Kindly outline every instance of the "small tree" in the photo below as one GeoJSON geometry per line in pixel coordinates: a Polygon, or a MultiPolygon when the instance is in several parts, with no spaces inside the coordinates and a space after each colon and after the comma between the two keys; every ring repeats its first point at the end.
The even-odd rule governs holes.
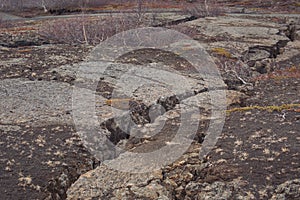
{"type": "Polygon", "coordinates": [[[210,16],[209,9],[208,2],[209,1],[205,0],[204,3],[207,16],[210,16]]]}
{"type": "Polygon", "coordinates": [[[42,7],[43,8],[45,13],[48,12],[47,6],[48,8],[47,2],[46,4],[45,0],[43,0],[40,2],[42,7]]]}

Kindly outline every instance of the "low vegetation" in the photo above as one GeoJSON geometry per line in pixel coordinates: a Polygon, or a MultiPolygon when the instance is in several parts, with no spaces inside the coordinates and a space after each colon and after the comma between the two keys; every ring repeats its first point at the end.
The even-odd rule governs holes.
{"type": "Polygon", "coordinates": [[[213,53],[223,56],[227,58],[232,58],[232,54],[227,50],[223,48],[218,48],[220,47],[216,48],[213,48],[212,51],[213,53]]]}
{"type": "Polygon", "coordinates": [[[275,111],[280,112],[284,110],[293,110],[298,111],[300,108],[300,104],[282,104],[284,105],[275,106],[277,105],[267,106],[253,106],[245,107],[235,108],[228,110],[227,109],[227,114],[228,114],[235,112],[244,112],[254,110],[260,110],[264,111],[273,112],[275,111]]]}
{"type": "Polygon", "coordinates": [[[279,80],[291,78],[300,78],[300,66],[292,66],[294,67],[278,70],[276,70],[272,72],[265,74],[259,76],[254,78],[255,81],[259,80],[263,80],[272,79],[279,80]]]}

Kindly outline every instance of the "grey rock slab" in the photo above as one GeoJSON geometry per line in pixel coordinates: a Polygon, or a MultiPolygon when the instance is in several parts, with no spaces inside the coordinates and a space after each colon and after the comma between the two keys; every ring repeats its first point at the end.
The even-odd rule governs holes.
{"type": "Polygon", "coordinates": [[[30,81],[23,79],[8,79],[0,81],[0,95],[1,99],[0,104],[0,123],[5,124],[13,124],[26,123],[30,124],[55,123],[61,124],[62,123],[71,123],[71,117],[68,113],[71,111],[72,95],[72,89],[70,85],[62,83],[39,81],[30,81]]]}
{"type": "Polygon", "coordinates": [[[203,18],[199,19],[186,23],[188,25],[194,27],[198,29],[200,33],[208,37],[222,37],[224,40],[229,39],[227,40],[241,41],[251,43],[258,43],[266,45],[271,44],[269,45],[274,45],[277,41],[287,39],[285,36],[276,34],[279,32],[280,27],[278,24],[270,22],[266,22],[250,19],[237,18],[228,16],[223,16],[221,17],[207,18],[203,18]]]}
{"type": "Polygon", "coordinates": [[[109,198],[110,199],[128,199],[130,195],[134,195],[133,197],[156,199],[163,196],[169,196],[167,190],[159,183],[162,178],[162,172],[158,171],[151,173],[133,174],[114,170],[103,164],[93,170],[88,172],[80,177],[71,187],[67,192],[67,200],[84,199],[90,199],[94,198],[103,199],[109,198]]]}
{"type": "Polygon", "coordinates": [[[294,57],[298,57],[300,50],[300,41],[292,41],[294,42],[289,42],[285,47],[283,52],[277,56],[276,61],[280,62],[281,61],[288,61],[292,58],[294,57]]]}
{"type": "MultiPolygon", "coordinates": [[[[75,78],[75,87],[81,87],[96,91],[95,90],[99,81],[104,81],[110,84],[114,87],[112,94],[113,98],[132,98],[138,100],[142,100],[147,105],[152,104],[158,100],[160,96],[182,95],[186,93],[192,93],[204,90],[207,86],[205,77],[201,78],[201,74],[196,73],[191,75],[183,74],[177,71],[171,70],[166,70],[168,67],[161,64],[143,66],[108,62],[99,61],[97,62],[85,62],[78,65],[70,66],[65,66],[55,69],[56,72],[64,76],[68,75],[75,78]]],[[[218,82],[218,77],[210,77],[208,81],[210,83],[217,83],[218,87],[226,87],[224,83],[220,80],[218,82]]]]}
{"type": "Polygon", "coordinates": [[[147,103],[153,103],[162,96],[169,96],[182,94],[201,90],[205,90],[205,82],[189,78],[176,73],[160,70],[148,68],[139,68],[131,71],[128,75],[124,75],[119,81],[117,88],[116,93],[122,93],[128,96],[134,97],[138,99],[142,100],[147,103]]]}
{"type": "Polygon", "coordinates": [[[203,109],[207,111],[210,110],[215,109],[213,110],[218,110],[221,112],[228,106],[232,104],[236,103],[244,96],[242,93],[233,91],[219,90],[215,90],[207,92],[201,93],[183,100],[181,104],[187,107],[203,109]]]}
{"type": "Polygon", "coordinates": [[[295,32],[295,40],[296,40],[300,41],[300,30],[299,30],[295,32]]]}

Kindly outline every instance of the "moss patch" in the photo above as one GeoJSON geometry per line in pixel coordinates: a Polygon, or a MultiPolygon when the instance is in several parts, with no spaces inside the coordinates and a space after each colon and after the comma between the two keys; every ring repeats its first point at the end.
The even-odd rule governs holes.
{"type": "Polygon", "coordinates": [[[232,54],[227,50],[223,48],[217,47],[219,48],[214,48],[213,47],[212,52],[218,55],[223,56],[227,58],[232,58],[232,54]]]}

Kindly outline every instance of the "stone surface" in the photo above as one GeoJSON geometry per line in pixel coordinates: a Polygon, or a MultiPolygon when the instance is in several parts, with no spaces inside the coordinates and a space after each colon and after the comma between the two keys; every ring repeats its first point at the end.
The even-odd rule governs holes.
{"type": "Polygon", "coordinates": [[[300,38],[300,30],[299,30],[295,32],[295,40],[298,40],[299,42],[300,38]]]}
{"type": "MultiPolygon", "coordinates": [[[[176,199],[278,199],[299,198],[299,162],[299,69],[299,41],[293,39],[298,30],[297,19],[300,15],[280,14],[257,15],[253,14],[237,14],[203,18],[186,22],[178,14],[161,15],[163,21],[173,20],[168,26],[183,31],[193,30],[191,36],[201,43],[201,52],[194,53],[197,45],[182,41],[177,41],[171,45],[171,52],[154,49],[143,49],[120,55],[114,62],[105,60],[105,55],[86,56],[92,47],[83,45],[47,44],[53,42],[40,37],[35,31],[16,31],[2,32],[0,48],[0,95],[1,99],[0,106],[0,191],[2,199],[176,199]],[[224,82],[201,68],[211,61],[216,63],[224,82]],[[187,59],[181,57],[187,52],[202,56],[194,67],[187,59]],[[211,126],[223,127],[222,135],[216,135],[211,126]],[[205,57],[204,48],[211,56],[211,60],[205,57]],[[211,150],[203,147],[214,146],[215,141],[217,146],[211,150]],[[228,109],[224,126],[224,121],[226,105],[228,109]],[[198,154],[207,151],[204,157],[198,154]],[[132,172],[145,172],[137,174],[132,172]]],[[[123,48],[107,47],[109,51],[121,53],[123,48]]],[[[174,41],[173,37],[166,36],[162,42],[174,41]]],[[[246,13],[255,11],[245,9],[246,13]]]]}
{"type": "Polygon", "coordinates": [[[61,84],[54,82],[34,81],[30,81],[23,79],[9,79],[5,80],[1,80],[0,93],[1,98],[0,109],[1,124],[35,124],[35,125],[43,123],[53,124],[58,123],[71,124],[71,102],[72,88],[67,84],[61,84]]]}
{"type": "MultiPolygon", "coordinates": [[[[276,195],[282,191],[286,191],[281,195],[293,194],[296,198],[298,194],[294,190],[297,186],[297,181],[292,181],[285,184],[279,183],[270,175],[269,171],[284,170],[280,168],[289,160],[296,164],[296,154],[285,156],[274,149],[281,148],[281,152],[295,151],[297,147],[285,150],[280,139],[283,133],[278,133],[279,127],[269,127],[271,121],[278,120],[276,113],[264,114],[251,111],[240,114],[228,114],[223,132],[218,141],[216,148],[204,159],[199,159],[199,151],[207,133],[208,121],[213,118],[210,111],[221,106],[211,101],[209,93],[205,90],[186,96],[177,104],[178,99],[170,99],[174,93],[170,93],[163,87],[154,85],[142,86],[135,91],[129,89],[125,91],[134,91],[134,98],[151,99],[146,105],[150,105],[157,100],[168,111],[155,115],[155,120],[145,126],[131,129],[131,133],[128,139],[120,140],[118,146],[127,151],[120,153],[118,158],[103,162],[116,168],[114,169],[133,171],[140,167],[153,167],[152,163],[158,164],[161,157],[135,157],[133,153],[148,153],[166,146],[172,146],[176,149],[181,149],[180,144],[184,144],[183,136],[178,144],[172,140],[182,121],[178,120],[185,111],[190,111],[194,109],[200,109],[202,114],[189,117],[189,124],[199,122],[199,127],[194,136],[186,134],[186,138],[193,140],[189,147],[176,162],[161,167],[163,178],[159,178],[154,182],[150,182],[142,187],[130,192],[133,198],[139,198],[137,191],[142,191],[144,198],[149,197],[153,199],[161,198],[178,199],[246,199],[271,198],[283,198],[276,195]],[[277,133],[271,138],[255,138],[255,134],[263,129],[265,133],[273,131],[277,133]],[[256,165],[255,146],[265,149],[266,154],[261,156],[259,161],[261,165],[256,165]],[[160,190],[155,197],[147,191],[149,187],[160,190]],[[280,157],[278,166],[272,164],[275,160],[273,153],[280,157]],[[253,169],[250,176],[246,166],[250,164],[253,169]],[[266,140],[270,146],[266,146],[259,141],[266,140]],[[160,98],[161,94],[168,94],[169,98],[160,98]],[[263,174],[263,180],[269,180],[264,184],[262,177],[256,174],[263,174]],[[270,128],[265,131],[260,124],[270,128]],[[147,92],[151,92],[152,96],[144,96],[147,92]],[[246,145],[251,141],[252,147],[246,145]],[[269,149],[271,155],[267,154],[269,149]],[[264,118],[268,114],[268,119],[264,118]]],[[[248,19],[224,16],[226,17],[207,18],[195,20],[185,24],[198,29],[199,35],[195,37],[200,40],[207,50],[212,50],[213,55],[223,63],[232,61],[232,66],[227,65],[224,71],[229,75],[224,78],[229,90],[224,103],[230,108],[235,107],[245,106],[248,98],[245,92],[250,94],[257,105],[256,97],[264,105],[268,103],[297,103],[295,97],[288,99],[292,93],[286,98],[279,94],[272,97],[268,93],[260,93],[267,90],[274,95],[277,87],[288,88],[292,91],[297,90],[297,86],[288,87],[289,84],[297,84],[294,79],[285,84],[269,82],[263,86],[252,82],[248,79],[256,73],[245,73],[254,61],[253,70],[259,73],[269,73],[277,68],[272,66],[272,58],[284,63],[298,54],[296,49],[300,47],[296,42],[290,43],[286,35],[277,34],[281,26],[275,22],[269,22],[259,19],[248,19]],[[222,54],[215,48],[223,48],[232,54],[226,60],[222,54]],[[231,67],[237,64],[236,59],[245,71],[239,71],[238,66],[235,68],[231,67]],[[261,91],[257,91],[258,87],[265,88],[261,91]],[[268,102],[262,99],[265,95],[268,102]]],[[[90,177],[84,175],[85,179],[80,179],[70,188],[68,198],[74,198],[87,197],[84,191],[88,191],[90,187],[99,188],[96,183],[105,184],[106,177],[99,177],[99,172],[90,177]],[[86,187],[85,181],[89,181],[86,187]]],[[[128,199],[128,194],[123,186],[107,193],[110,199],[128,199]]],[[[139,56],[128,55],[122,59],[141,64],[146,62],[142,55],[135,54],[139,56]]],[[[279,174],[280,180],[284,182],[297,174],[295,168],[281,173],[287,176],[279,174]]],[[[290,117],[286,123],[291,123],[294,131],[297,126],[296,113],[291,110],[290,117]]],[[[113,77],[102,77],[109,82],[115,82],[113,77]]],[[[290,137],[295,139],[297,136],[296,132],[292,131],[290,137]]],[[[101,199],[102,194],[92,194],[97,199],[101,199]]],[[[130,80],[135,80],[131,77],[126,79],[126,84],[130,85],[130,80]]],[[[117,77],[118,70],[109,72],[117,77]]],[[[184,70],[183,74],[194,74],[184,70]]],[[[168,72],[176,73],[171,67],[168,72]]],[[[192,79],[192,83],[202,79],[192,79]]],[[[163,66],[153,64],[150,67],[163,66]]],[[[221,88],[215,92],[224,92],[221,88]]],[[[283,128],[285,122],[279,122],[283,128]]],[[[102,166],[96,170],[103,170],[102,166]]],[[[218,100],[218,96],[213,96],[218,100]]],[[[115,183],[119,184],[119,180],[115,183]]]]}
{"type": "Polygon", "coordinates": [[[135,174],[125,173],[113,170],[103,164],[96,169],[87,173],[80,178],[73,186],[68,192],[68,199],[93,199],[91,198],[101,199],[165,199],[171,196],[169,193],[162,185],[161,180],[163,175],[161,171],[157,171],[153,173],[147,173],[135,174]]]}

